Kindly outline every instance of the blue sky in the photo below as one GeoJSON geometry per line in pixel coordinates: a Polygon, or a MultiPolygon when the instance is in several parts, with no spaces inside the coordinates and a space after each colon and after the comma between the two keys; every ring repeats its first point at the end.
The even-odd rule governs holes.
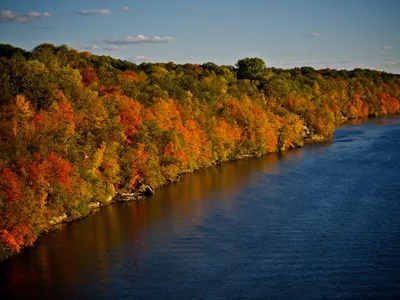
{"type": "Polygon", "coordinates": [[[202,63],[210,61],[220,64],[233,64],[239,59],[245,57],[261,57],[270,66],[289,68],[296,66],[309,66],[320,68],[352,69],[356,67],[377,69],[400,74],[400,1],[394,0],[174,0],[108,1],[104,0],[58,1],[53,0],[17,1],[3,0],[0,4],[0,43],[7,43],[29,50],[41,43],[65,44],[78,50],[130,60],[139,63],[143,61],[157,62],[202,63]]]}

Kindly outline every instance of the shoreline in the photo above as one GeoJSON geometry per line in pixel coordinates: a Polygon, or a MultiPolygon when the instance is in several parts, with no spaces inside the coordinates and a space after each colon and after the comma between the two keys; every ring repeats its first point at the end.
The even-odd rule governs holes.
{"type": "MultiPolygon", "coordinates": [[[[125,190],[116,193],[110,200],[111,201],[105,203],[95,202],[89,205],[90,212],[85,215],[67,217],[66,214],[54,218],[48,222],[51,226],[50,228],[46,229],[39,233],[37,239],[33,245],[23,248],[19,253],[15,253],[5,257],[0,260],[0,264],[23,252],[26,249],[35,247],[35,243],[40,237],[56,231],[60,230],[62,225],[85,219],[94,215],[100,208],[122,202],[147,201],[149,197],[159,189],[169,184],[178,182],[182,175],[187,174],[194,173],[199,170],[223,164],[227,162],[249,158],[258,157],[254,155],[245,155],[240,158],[229,160],[194,170],[190,172],[178,174],[176,180],[167,183],[154,190],[149,185],[143,185],[144,191],[134,191],[129,193],[125,190]]],[[[280,152],[286,152],[298,148],[302,148],[308,145],[334,141],[334,137],[330,138],[318,135],[303,138],[303,146],[294,147],[280,152]]],[[[348,119],[339,124],[335,128],[335,130],[340,127],[355,124],[360,124],[375,119],[385,118],[400,117],[400,115],[392,115],[388,116],[371,116],[366,118],[348,119]]],[[[263,156],[275,153],[279,153],[280,151],[265,153],[263,156]]]]}

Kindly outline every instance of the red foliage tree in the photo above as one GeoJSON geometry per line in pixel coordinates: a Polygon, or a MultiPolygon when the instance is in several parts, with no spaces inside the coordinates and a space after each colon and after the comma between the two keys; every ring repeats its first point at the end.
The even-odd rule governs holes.
{"type": "Polygon", "coordinates": [[[82,83],[86,86],[92,85],[91,84],[99,81],[99,79],[95,71],[91,65],[80,71],[82,78],[82,83]]]}

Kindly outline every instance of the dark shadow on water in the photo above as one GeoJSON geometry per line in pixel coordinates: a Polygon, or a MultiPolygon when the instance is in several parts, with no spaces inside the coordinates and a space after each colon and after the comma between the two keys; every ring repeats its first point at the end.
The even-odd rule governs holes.
{"type": "Polygon", "coordinates": [[[286,171],[292,164],[300,163],[305,155],[322,153],[330,147],[330,143],[309,145],[305,148],[294,149],[285,153],[274,153],[258,158],[247,158],[200,170],[192,174],[185,174],[180,181],[163,187],[145,201],[128,203],[119,203],[102,208],[92,217],[61,226],[59,231],[51,233],[39,239],[34,248],[25,249],[21,254],[0,264],[2,288],[16,295],[26,295],[28,286],[31,294],[50,296],[65,288],[67,297],[72,296],[92,281],[105,281],[112,280],[113,269],[118,267],[118,261],[124,259],[128,256],[133,257],[134,269],[148,269],[145,257],[155,239],[163,240],[166,235],[178,230],[196,228],[197,224],[211,208],[222,201],[228,209],[235,196],[253,180],[265,173],[276,175],[286,171]]]}

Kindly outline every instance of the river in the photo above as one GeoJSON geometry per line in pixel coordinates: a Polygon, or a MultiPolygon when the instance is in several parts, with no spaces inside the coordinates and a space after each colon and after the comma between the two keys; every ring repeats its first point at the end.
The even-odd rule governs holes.
{"type": "Polygon", "coordinates": [[[41,237],[35,246],[0,264],[1,295],[10,294],[12,298],[69,299],[350,299],[400,299],[400,118],[384,118],[341,127],[336,130],[334,141],[311,145],[282,154],[274,154],[231,162],[183,176],[180,182],[165,186],[145,201],[118,204],[102,208],[92,217],[62,226],[60,230],[41,237]]]}

